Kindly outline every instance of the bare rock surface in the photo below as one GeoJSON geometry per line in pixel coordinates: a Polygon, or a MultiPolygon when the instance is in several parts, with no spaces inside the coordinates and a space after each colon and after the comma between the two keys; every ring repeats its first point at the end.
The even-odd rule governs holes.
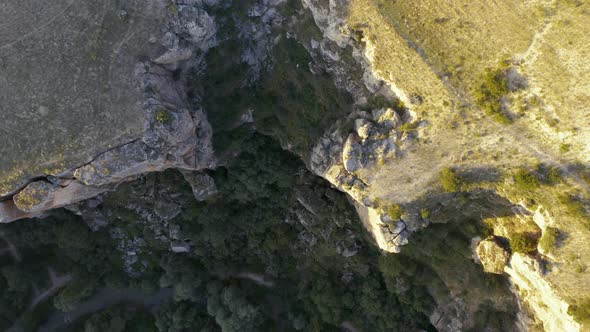
{"type": "Polygon", "coordinates": [[[197,201],[203,201],[210,197],[218,192],[216,185],[212,177],[205,173],[200,173],[187,171],[183,171],[182,173],[185,179],[190,185],[192,189],[194,196],[197,201]]]}
{"type": "Polygon", "coordinates": [[[510,258],[509,253],[503,248],[493,239],[486,239],[479,243],[476,249],[477,254],[483,266],[484,271],[489,273],[500,274],[504,274],[504,269],[510,258]]]}

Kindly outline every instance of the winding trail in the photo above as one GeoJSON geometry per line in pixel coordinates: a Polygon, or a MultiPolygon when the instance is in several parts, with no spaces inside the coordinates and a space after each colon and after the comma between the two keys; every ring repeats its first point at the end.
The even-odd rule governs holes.
{"type": "Polygon", "coordinates": [[[37,306],[37,305],[53,295],[62,287],[68,283],[74,278],[69,274],[64,275],[60,276],[57,276],[54,270],[49,266],[48,271],[52,285],[50,288],[35,296],[32,300],[29,308],[30,310],[37,306]]]}
{"type": "Polygon", "coordinates": [[[172,297],[173,292],[171,288],[160,289],[156,294],[148,295],[141,291],[133,289],[118,290],[107,288],[103,288],[85,302],[80,304],[73,310],[64,313],[57,312],[50,316],[46,322],[39,328],[38,332],[46,332],[55,331],[64,326],[75,321],[82,316],[105,309],[120,302],[124,302],[136,304],[149,308],[156,307],[164,301],[172,297]]]}
{"type": "Polygon", "coordinates": [[[4,232],[0,232],[0,238],[1,238],[6,242],[8,247],[2,250],[8,250],[8,251],[16,262],[20,262],[22,259],[20,254],[17,248],[16,247],[5,234],[4,232]]]}
{"type": "Polygon", "coordinates": [[[246,279],[252,281],[258,285],[263,287],[270,288],[274,287],[275,285],[274,281],[268,279],[263,275],[251,272],[242,272],[238,274],[235,276],[242,279],[246,279]]]}

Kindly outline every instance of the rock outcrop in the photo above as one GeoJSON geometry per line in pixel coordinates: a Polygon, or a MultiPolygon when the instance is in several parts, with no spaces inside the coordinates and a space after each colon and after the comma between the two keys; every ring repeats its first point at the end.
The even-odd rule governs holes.
{"type": "MultiPolygon", "coordinates": [[[[12,144],[13,149],[21,143],[30,146],[23,152],[30,155],[32,165],[16,165],[16,160],[30,158],[21,154],[10,160],[15,151],[6,151],[0,170],[0,197],[4,196],[4,201],[0,202],[0,221],[8,222],[25,217],[39,215],[45,211],[82,201],[112,188],[122,182],[131,180],[144,173],[174,168],[189,170],[201,170],[214,167],[216,163],[211,144],[212,131],[205,114],[197,105],[189,104],[182,82],[175,78],[178,72],[201,65],[202,54],[216,44],[216,23],[199,2],[193,3],[156,1],[151,5],[142,4],[128,5],[134,8],[116,8],[111,4],[98,9],[92,1],[78,1],[74,8],[60,8],[66,11],[79,10],[80,14],[66,17],[56,16],[56,20],[68,26],[80,23],[91,27],[95,19],[90,13],[103,13],[102,26],[94,35],[96,45],[90,51],[90,59],[85,59],[87,32],[80,33],[75,30],[53,36],[46,27],[42,34],[51,45],[69,44],[73,53],[69,65],[54,72],[40,70],[44,80],[63,82],[68,74],[75,78],[77,86],[93,88],[93,84],[86,84],[88,79],[103,84],[94,90],[108,89],[103,93],[79,91],[78,96],[84,103],[68,102],[67,84],[48,84],[41,88],[59,99],[54,107],[39,106],[44,116],[77,118],[69,112],[84,114],[85,104],[100,105],[99,119],[87,118],[93,124],[87,129],[73,128],[80,123],[70,124],[66,130],[73,133],[67,139],[75,144],[66,147],[62,157],[47,149],[53,148],[67,135],[59,136],[60,128],[69,124],[61,123],[55,127],[44,128],[44,132],[57,136],[48,147],[33,141],[44,137],[21,138],[21,142],[12,144]],[[76,72],[95,68],[101,76],[92,75],[77,76],[76,72]],[[10,175],[14,166],[21,171],[16,175],[10,175]],[[46,165],[46,170],[38,170],[36,165],[46,165]],[[112,118],[123,111],[125,116],[112,118]],[[59,160],[47,163],[47,158],[59,160]]],[[[28,108],[26,102],[7,95],[0,114],[13,116],[15,109],[28,108]]],[[[18,43],[28,45],[36,39],[25,34],[25,39],[15,39],[2,47],[1,52],[11,52],[18,43]]],[[[23,68],[30,57],[9,57],[15,63],[8,66],[23,68]]],[[[8,71],[4,81],[16,87],[18,78],[8,71]]],[[[41,7],[49,12],[58,11],[59,5],[46,5],[41,7]]],[[[40,93],[38,103],[45,105],[50,101],[40,93]]],[[[19,98],[30,98],[30,94],[14,93],[19,98]]],[[[28,125],[21,119],[14,126],[28,125]]],[[[51,27],[54,22],[50,20],[47,24],[51,27]]],[[[22,13],[15,9],[17,17],[22,13]]]]}
{"type": "Polygon", "coordinates": [[[499,274],[503,274],[506,266],[510,258],[509,254],[494,238],[481,241],[477,246],[476,251],[478,257],[483,266],[484,271],[490,273],[499,274]]]}

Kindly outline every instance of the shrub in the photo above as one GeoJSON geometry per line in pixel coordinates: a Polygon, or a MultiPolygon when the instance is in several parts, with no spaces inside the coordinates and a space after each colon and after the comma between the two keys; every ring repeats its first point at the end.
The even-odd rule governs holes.
{"type": "Polygon", "coordinates": [[[562,153],[566,153],[570,151],[571,145],[569,144],[564,143],[560,145],[560,152],[562,153]]]}
{"type": "Polygon", "coordinates": [[[450,167],[445,167],[441,172],[439,176],[439,180],[443,188],[447,192],[455,192],[459,191],[462,185],[462,181],[450,167]]]}
{"type": "Polygon", "coordinates": [[[509,93],[508,82],[505,71],[501,69],[487,69],[482,78],[482,83],[478,89],[474,93],[477,104],[482,107],[485,113],[496,121],[502,124],[510,124],[512,121],[507,115],[502,112],[502,98],[509,93]]]}
{"type": "Polygon", "coordinates": [[[403,124],[397,128],[403,133],[415,132],[418,126],[418,122],[407,122],[403,124]]]}
{"type": "Polygon", "coordinates": [[[524,168],[519,168],[514,175],[514,180],[517,188],[522,191],[533,191],[539,187],[539,181],[535,175],[531,172],[524,168]]]}
{"type": "Polygon", "coordinates": [[[559,202],[564,205],[568,214],[573,217],[582,219],[587,217],[586,212],[585,206],[582,202],[578,200],[576,196],[572,194],[564,194],[559,197],[559,202]]]}
{"type": "Polygon", "coordinates": [[[493,227],[485,223],[481,223],[479,228],[478,230],[478,234],[479,234],[481,238],[485,239],[490,237],[494,235],[494,231],[493,227]]]}
{"type": "Polygon", "coordinates": [[[385,108],[392,108],[401,118],[405,115],[407,110],[405,104],[401,100],[397,99],[389,100],[383,96],[379,95],[372,95],[367,102],[366,106],[367,110],[371,110],[385,108]]]}
{"type": "Polygon", "coordinates": [[[163,108],[159,110],[158,111],[156,115],[156,121],[157,121],[162,124],[170,124],[172,120],[172,117],[169,111],[163,108]]]}
{"type": "Polygon", "coordinates": [[[425,219],[429,218],[431,214],[431,211],[425,208],[423,209],[422,209],[420,213],[422,218],[425,219]]]}
{"type": "Polygon", "coordinates": [[[568,310],[568,314],[570,314],[575,320],[579,322],[586,323],[590,322],[590,298],[587,298],[576,302],[578,303],[569,306],[568,310]]]}
{"type": "Polygon", "coordinates": [[[562,178],[562,174],[560,169],[556,167],[552,167],[549,171],[547,175],[547,179],[550,184],[557,184],[561,182],[562,178]]]}
{"type": "Polygon", "coordinates": [[[557,228],[551,227],[546,227],[546,228],[543,232],[543,234],[539,242],[539,245],[542,250],[547,253],[551,251],[555,248],[559,235],[559,231],[557,228]]]}
{"type": "Polygon", "coordinates": [[[400,219],[403,213],[403,208],[398,204],[393,204],[389,206],[387,212],[390,217],[394,220],[396,220],[400,219]]]}
{"type": "Polygon", "coordinates": [[[393,104],[384,97],[384,96],[379,95],[375,95],[371,97],[370,97],[367,103],[367,107],[371,109],[390,108],[393,104]]]}
{"type": "Polygon", "coordinates": [[[536,239],[529,234],[525,233],[517,233],[512,235],[510,239],[510,246],[513,252],[515,252],[527,254],[532,252],[536,250],[537,244],[536,239]]]}

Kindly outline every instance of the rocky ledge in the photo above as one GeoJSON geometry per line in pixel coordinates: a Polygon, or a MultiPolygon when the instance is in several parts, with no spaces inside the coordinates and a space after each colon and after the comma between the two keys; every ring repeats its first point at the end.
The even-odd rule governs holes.
{"type": "Polygon", "coordinates": [[[44,3],[36,7],[43,18],[35,29],[28,31],[17,18],[33,18],[27,7],[16,1],[9,1],[8,10],[1,13],[19,34],[4,36],[0,50],[4,67],[11,68],[0,80],[2,103],[0,110],[7,130],[17,130],[23,134],[10,135],[1,152],[3,158],[0,164],[0,222],[10,222],[21,218],[37,216],[50,209],[66,206],[95,196],[144,173],[172,168],[187,170],[201,170],[214,167],[216,163],[211,142],[212,130],[202,109],[186,95],[180,73],[202,65],[204,53],[215,44],[216,27],[214,19],[206,12],[203,1],[155,1],[148,3],[133,1],[119,7],[112,3],[99,5],[92,1],[76,1],[68,5],[44,3]],[[47,64],[46,53],[60,53],[51,66],[47,64]],[[44,126],[43,132],[54,136],[38,136],[38,125],[44,126]],[[35,53],[40,44],[47,49],[42,55],[35,53]],[[27,93],[10,90],[18,86],[27,88],[27,93]],[[31,158],[31,163],[23,165],[21,161],[31,158]],[[29,68],[26,73],[11,70],[29,68]],[[86,25],[89,29],[77,29],[86,25]]]}

